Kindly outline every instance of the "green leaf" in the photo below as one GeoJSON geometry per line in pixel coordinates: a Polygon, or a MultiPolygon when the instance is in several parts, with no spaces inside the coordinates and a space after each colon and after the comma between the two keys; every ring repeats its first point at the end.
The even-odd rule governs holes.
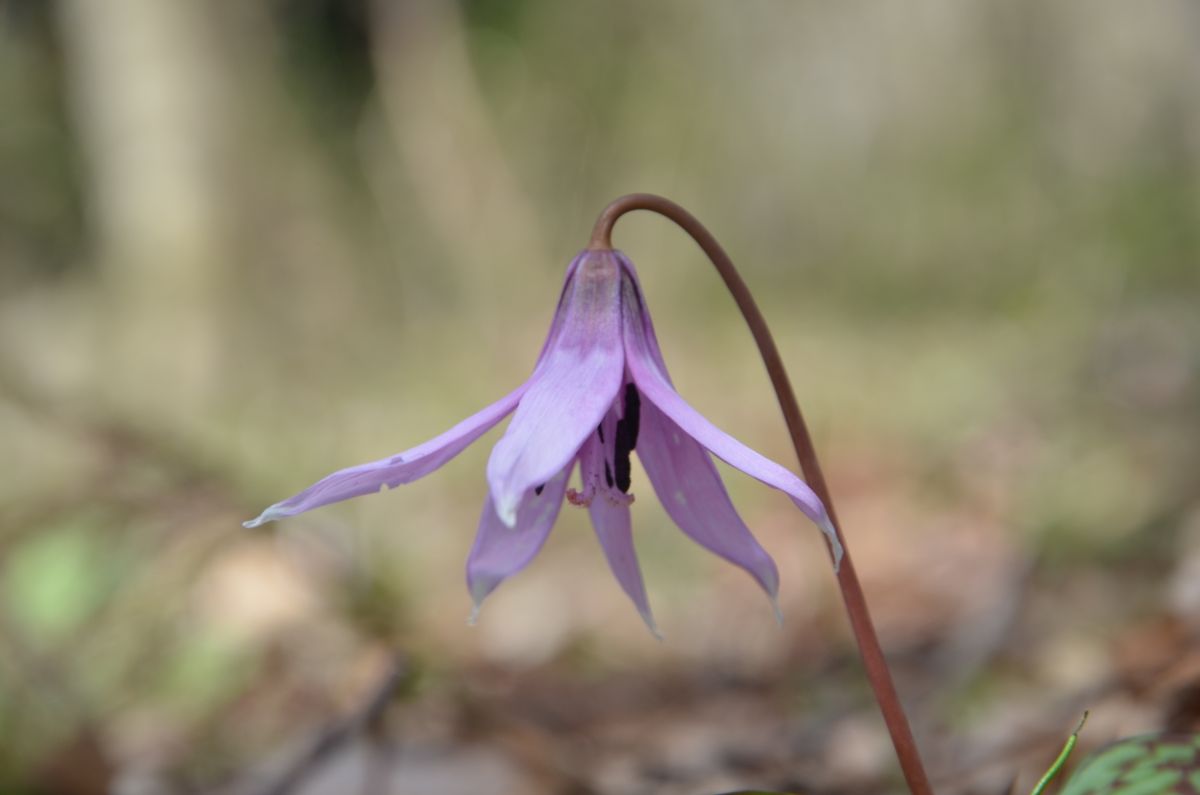
{"type": "Polygon", "coordinates": [[[36,534],[13,550],[3,566],[3,596],[13,616],[32,641],[60,640],[79,626],[99,602],[112,575],[111,557],[97,529],[99,520],[91,516],[80,516],[36,534]]]}
{"type": "Polygon", "coordinates": [[[1086,760],[1063,788],[1062,795],[1181,795],[1200,791],[1200,735],[1158,733],[1125,739],[1101,749],[1086,760]]]}

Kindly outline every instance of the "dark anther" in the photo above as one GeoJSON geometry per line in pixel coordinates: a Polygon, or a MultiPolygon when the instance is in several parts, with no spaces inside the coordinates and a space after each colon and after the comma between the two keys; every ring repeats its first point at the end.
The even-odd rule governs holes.
{"type": "Polygon", "coordinates": [[[605,440],[602,428],[602,425],[597,425],[597,434],[602,444],[605,440]]]}
{"type": "Polygon", "coordinates": [[[617,422],[614,460],[616,472],[616,485],[624,493],[628,493],[631,483],[631,470],[630,453],[635,449],[640,423],[640,397],[633,383],[626,385],[624,416],[617,422]]]}
{"type": "Polygon", "coordinates": [[[626,385],[625,398],[625,409],[623,421],[627,424],[629,441],[629,449],[634,451],[639,434],[640,424],[640,396],[634,384],[630,383],[626,385]]]}
{"type": "Polygon", "coordinates": [[[540,496],[545,488],[545,484],[542,484],[535,487],[535,495],[540,496]]]}
{"type": "Polygon", "coordinates": [[[605,464],[605,478],[607,485],[610,489],[614,484],[613,474],[608,462],[606,459],[605,464]]]}
{"type": "Polygon", "coordinates": [[[618,489],[624,493],[628,493],[631,485],[631,465],[629,452],[624,450],[623,455],[619,450],[618,455],[615,461],[616,473],[616,484],[618,489]]]}

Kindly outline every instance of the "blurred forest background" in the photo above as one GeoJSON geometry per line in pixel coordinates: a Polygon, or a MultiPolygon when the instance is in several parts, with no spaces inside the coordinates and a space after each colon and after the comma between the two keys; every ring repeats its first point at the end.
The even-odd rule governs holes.
{"type": "MultiPolygon", "coordinates": [[[[297,793],[684,795],[760,785],[811,793],[900,792],[894,760],[861,674],[821,539],[783,497],[726,470],[735,503],[783,569],[783,628],[749,578],[689,543],[668,521],[634,463],[636,541],[665,643],[651,638],[609,574],[584,515],[566,509],[539,560],[495,594],[472,629],[462,570],[486,488],[482,471],[495,431],[428,480],[250,532],[239,523],[333,469],[394,453],[436,435],[524,380],[544,336],[565,268],[606,202],[631,190],[663,193],[693,210],[728,247],[771,321],[814,431],[873,610],[939,793],[993,793],[1030,786],[1086,707],[1085,747],[1143,730],[1200,726],[1200,4],[989,0],[910,3],[662,0],[3,0],[0,16],[0,792],[63,794],[283,793],[295,760],[361,704],[400,655],[399,687],[384,714],[298,778],[297,793]]],[[[619,223],[615,242],[638,263],[679,391],[721,426],[789,467],[796,466],[763,371],[732,303],[694,245],[667,222],[638,214],[619,223]]]]}

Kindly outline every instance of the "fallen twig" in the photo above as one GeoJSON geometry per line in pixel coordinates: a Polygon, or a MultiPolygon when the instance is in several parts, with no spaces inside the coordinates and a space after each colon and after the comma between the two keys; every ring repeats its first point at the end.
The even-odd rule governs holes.
{"type": "Polygon", "coordinates": [[[288,795],[304,778],[322,765],[326,760],[356,737],[378,728],[395,693],[408,677],[410,670],[407,659],[403,654],[396,653],[388,671],[375,688],[368,692],[362,703],[347,717],[323,731],[305,752],[282,771],[276,778],[261,789],[256,791],[256,795],[288,795]]]}

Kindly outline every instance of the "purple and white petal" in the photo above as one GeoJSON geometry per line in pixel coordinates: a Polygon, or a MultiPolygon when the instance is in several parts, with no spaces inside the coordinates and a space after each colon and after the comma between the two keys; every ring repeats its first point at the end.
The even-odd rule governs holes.
{"type": "Polygon", "coordinates": [[[836,532],[821,501],[801,479],[787,469],[756,452],[717,428],[677,394],[670,383],[655,346],[651,348],[648,314],[644,309],[640,295],[631,277],[623,278],[623,334],[628,369],[642,397],[652,403],[682,431],[723,461],[768,485],[784,492],[824,532],[833,554],[835,570],[840,563],[842,548],[836,532]]]}
{"type": "Polygon", "coordinates": [[[624,591],[633,602],[652,634],[661,641],[662,636],[656,625],[649,604],[633,541],[629,504],[632,498],[609,485],[611,477],[611,463],[608,479],[603,472],[606,462],[606,447],[611,447],[615,428],[615,416],[611,412],[605,423],[605,443],[594,435],[585,442],[580,452],[580,471],[584,486],[583,495],[590,495],[586,501],[593,527],[612,572],[624,591]]]}
{"type": "Polygon", "coordinates": [[[468,586],[474,606],[470,621],[473,623],[484,600],[500,583],[529,564],[544,544],[563,504],[564,494],[571,467],[569,466],[542,486],[533,488],[520,507],[514,527],[505,526],[495,511],[491,496],[486,498],[474,543],[468,557],[466,569],[468,586]]]}
{"type": "Polygon", "coordinates": [[[411,449],[384,459],[343,469],[329,475],[295,495],[266,509],[259,517],[244,523],[249,529],[271,521],[305,512],[328,504],[394,487],[420,478],[441,467],[513,411],[528,387],[527,382],[495,403],[459,423],[448,431],[431,440],[411,449]]]}
{"type": "Polygon", "coordinates": [[[495,445],[486,470],[491,493],[498,515],[509,527],[515,523],[520,502],[529,489],[550,479],[574,459],[584,441],[608,411],[623,381],[624,357],[620,326],[620,267],[610,252],[588,251],[580,261],[568,285],[555,322],[560,326],[548,346],[503,438],[495,445]]]}
{"type": "Polygon", "coordinates": [[[779,573],[773,559],[759,544],[738,515],[727,493],[714,464],[706,451],[651,403],[647,401],[642,404],[637,453],[660,501],[675,524],[693,540],[710,551],[747,571],[769,595],[778,618],[779,573]]]}

